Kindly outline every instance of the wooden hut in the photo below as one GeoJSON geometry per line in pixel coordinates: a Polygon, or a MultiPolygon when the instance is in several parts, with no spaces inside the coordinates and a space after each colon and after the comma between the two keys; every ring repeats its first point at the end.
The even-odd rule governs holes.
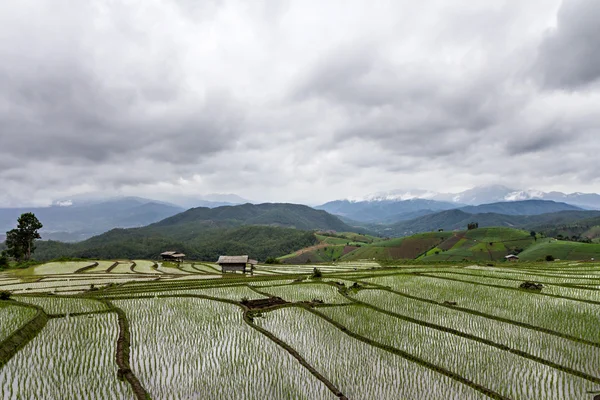
{"type": "Polygon", "coordinates": [[[510,262],[517,262],[519,259],[519,257],[515,255],[511,254],[506,256],[505,255],[505,259],[510,262]]]}
{"type": "Polygon", "coordinates": [[[181,262],[185,259],[185,254],[176,252],[177,251],[167,251],[160,254],[163,261],[180,262],[181,262]]]}
{"type": "Polygon", "coordinates": [[[252,264],[249,262],[255,260],[249,260],[249,255],[243,255],[241,256],[220,256],[217,262],[217,264],[221,266],[223,273],[240,271],[245,273],[247,268],[248,264],[252,264]]]}

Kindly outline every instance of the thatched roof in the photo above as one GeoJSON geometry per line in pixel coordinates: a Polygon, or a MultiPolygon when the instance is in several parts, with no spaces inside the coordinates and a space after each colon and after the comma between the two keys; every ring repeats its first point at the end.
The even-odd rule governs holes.
{"type": "Polygon", "coordinates": [[[509,259],[513,258],[518,259],[519,257],[515,255],[511,254],[504,257],[507,259],[509,259]]]}
{"type": "Polygon", "coordinates": [[[220,256],[217,262],[217,264],[233,264],[248,263],[249,256],[248,255],[245,255],[241,256],[220,256]]]}
{"type": "Polygon", "coordinates": [[[162,253],[161,252],[161,256],[171,256],[177,253],[176,251],[166,251],[162,253]]]}
{"type": "Polygon", "coordinates": [[[258,263],[258,261],[253,259],[249,259],[248,262],[249,264],[253,265],[257,265],[258,263]]]}
{"type": "Polygon", "coordinates": [[[181,258],[185,257],[185,254],[181,253],[177,253],[170,255],[175,258],[181,258]]]}

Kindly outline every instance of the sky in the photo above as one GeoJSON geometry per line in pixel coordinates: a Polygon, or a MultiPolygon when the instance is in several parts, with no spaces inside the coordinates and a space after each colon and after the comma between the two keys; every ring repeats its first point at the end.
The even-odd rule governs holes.
{"type": "Polygon", "coordinates": [[[191,0],[2,0],[0,20],[0,207],[46,205],[82,194],[139,196],[165,200],[216,193],[232,193],[256,201],[316,203],[403,188],[448,192],[464,190],[477,185],[500,184],[520,189],[600,192],[600,2],[595,0],[485,0],[358,1],[350,0],[196,1],[191,0]]]}

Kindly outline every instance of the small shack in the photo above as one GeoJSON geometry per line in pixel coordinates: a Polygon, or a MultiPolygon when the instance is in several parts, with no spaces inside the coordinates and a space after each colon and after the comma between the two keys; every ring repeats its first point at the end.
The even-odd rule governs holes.
{"type": "Polygon", "coordinates": [[[185,259],[185,254],[176,252],[177,251],[167,251],[160,254],[163,261],[180,262],[181,262],[185,259]]]}
{"type": "Polygon", "coordinates": [[[222,273],[240,271],[245,273],[249,263],[251,269],[257,262],[254,260],[250,260],[248,255],[243,255],[241,256],[220,256],[217,262],[217,264],[221,266],[222,270],[222,273]]]}
{"type": "Polygon", "coordinates": [[[511,254],[506,256],[505,255],[505,260],[506,260],[510,262],[517,262],[519,259],[519,257],[515,255],[511,254]]]}

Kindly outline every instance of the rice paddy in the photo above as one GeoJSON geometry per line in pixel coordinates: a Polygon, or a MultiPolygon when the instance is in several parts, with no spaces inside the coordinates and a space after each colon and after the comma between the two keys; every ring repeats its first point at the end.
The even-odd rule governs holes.
{"type": "Polygon", "coordinates": [[[324,277],[312,278],[313,265],[258,266],[254,274],[220,274],[216,265],[202,263],[155,266],[152,260],[93,261],[50,263],[14,272],[4,272],[0,279],[0,290],[11,292],[11,300],[0,300],[0,394],[7,399],[51,398],[84,399],[108,398],[197,399],[415,399],[432,398],[459,399],[591,399],[600,389],[600,263],[549,263],[497,266],[410,266],[383,268],[371,262],[318,266],[324,277]],[[542,290],[519,289],[523,281],[542,282],[542,290]]]}
{"type": "Polygon", "coordinates": [[[34,317],[37,312],[35,309],[11,304],[3,304],[0,301],[0,321],[3,321],[0,325],[0,342],[2,341],[24,324],[34,317]]]}
{"type": "Polygon", "coordinates": [[[132,391],[127,384],[117,379],[117,367],[114,361],[114,344],[117,334],[117,317],[113,314],[98,314],[91,318],[87,316],[58,318],[49,321],[42,331],[0,369],[0,391],[5,399],[121,399],[132,398],[132,391]]]}

